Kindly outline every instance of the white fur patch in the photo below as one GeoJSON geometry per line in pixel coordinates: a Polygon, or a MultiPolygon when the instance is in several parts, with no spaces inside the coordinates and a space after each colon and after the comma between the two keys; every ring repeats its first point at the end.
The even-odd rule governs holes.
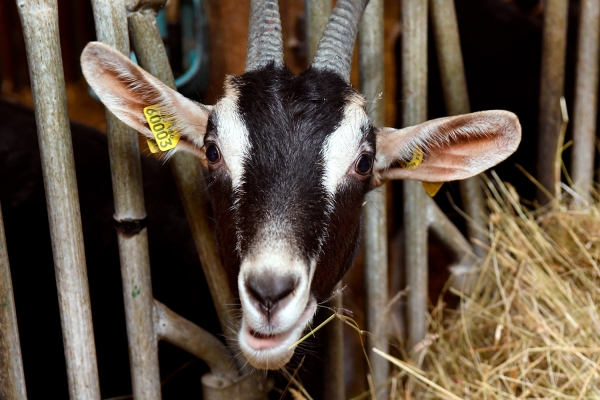
{"type": "Polygon", "coordinates": [[[292,356],[293,352],[290,348],[300,337],[305,328],[311,321],[316,309],[316,302],[310,293],[311,284],[316,266],[316,260],[311,260],[309,264],[297,256],[290,244],[280,240],[273,239],[267,232],[263,237],[267,238],[256,245],[256,249],[242,260],[238,277],[238,287],[243,313],[242,325],[239,334],[239,344],[242,351],[251,364],[258,368],[269,369],[277,369],[283,366],[292,356]],[[268,319],[247,289],[246,282],[250,275],[260,278],[266,276],[293,276],[297,278],[297,286],[291,295],[281,301],[279,305],[268,319]],[[278,339],[278,344],[260,349],[253,347],[252,342],[256,342],[249,332],[254,332],[262,334],[275,335],[278,339]]]}
{"type": "Polygon", "coordinates": [[[244,160],[248,157],[252,146],[249,139],[249,134],[237,107],[237,99],[239,95],[238,91],[226,81],[225,90],[226,94],[214,107],[215,122],[218,134],[219,147],[224,161],[229,171],[232,182],[233,190],[236,191],[243,184],[244,166],[244,160]]]}
{"type": "Polygon", "coordinates": [[[357,95],[346,106],[344,110],[344,117],[339,126],[325,141],[322,150],[325,170],[322,182],[325,187],[332,197],[334,195],[340,182],[359,155],[360,146],[364,138],[365,133],[362,127],[368,123],[368,118],[364,110],[363,105],[364,101],[361,96],[357,95]]]}

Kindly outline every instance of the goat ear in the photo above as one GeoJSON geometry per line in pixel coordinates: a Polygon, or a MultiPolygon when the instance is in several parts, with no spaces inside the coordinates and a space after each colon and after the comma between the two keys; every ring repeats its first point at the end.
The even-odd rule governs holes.
{"type": "Polygon", "coordinates": [[[97,42],[91,42],[85,48],[81,56],[82,71],[87,81],[103,103],[116,117],[139,132],[148,139],[154,139],[153,135],[144,116],[144,108],[151,105],[156,105],[160,108],[163,115],[171,124],[172,128],[180,133],[181,137],[179,142],[174,150],[181,149],[192,153],[204,159],[204,138],[207,123],[211,108],[188,99],[170,88],[132,62],[118,51],[107,45],[97,42]]]}
{"type": "Polygon", "coordinates": [[[504,160],[517,149],[521,136],[521,126],[515,114],[505,111],[494,110],[431,120],[424,123],[398,130],[390,128],[377,128],[377,149],[374,176],[374,183],[378,185],[387,180],[396,179],[410,179],[428,182],[441,182],[465,179],[478,174],[504,160]]]}

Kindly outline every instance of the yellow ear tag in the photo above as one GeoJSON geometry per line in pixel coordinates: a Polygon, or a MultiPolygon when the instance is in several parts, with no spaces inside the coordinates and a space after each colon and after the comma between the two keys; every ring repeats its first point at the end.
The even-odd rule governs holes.
{"type": "Polygon", "coordinates": [[[444,182],[422,182],[423,187],[430,197],[434,197],[439,190],[442,186],[444,182]]]}
{"type": "Polygon", "coordinates": [[[166,151],[175,148],[180,138],[180,133],[171,128],[171,124],[165,117],[162,111],[158,105],[151,105],[143,109],[144,115],[156,141],[148,140],[148,145],[152,153],[159,151],[165,152],[166,151]]]}
{"type": "Polygon", "coordinates": [[[414,152],[411,160],[407,162],[403,161],[400,161],[400,166],[405,169],[412,170],[416,168],[423,162],[424,156],[423,152],[420,148],[416,148],[414,152]]]}
{"type": "Polygon", "coordinates": [[[160,151],[160,150],[155,140],[151,139],[148,139],[147,142],[149,149],[150,150],[152,154],[154,154],[160,151]]]}
{"type": "MultiPolygon", "coordinates": [[[[407,162],[403,161],[400,161],[400,166],[405,169],[411,170],[415,169],[422,163],[424,158],[424,154],[421,148],[416,148],[414,152],[411,160],[407,162]]],[[[443,182],[421,182],[426,192],[432,197],[437,193],[443,184],[443,182]]]]}

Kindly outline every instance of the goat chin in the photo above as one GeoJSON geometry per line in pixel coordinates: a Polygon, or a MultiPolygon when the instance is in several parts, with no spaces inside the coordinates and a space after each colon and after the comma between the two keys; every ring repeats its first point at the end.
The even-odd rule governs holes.
{"type": "Polygon", "coordinates": [[[253,331],[243,318],[242,323],[238,336],[240,348],[245,357],[251,365],[258,369],[271,370],[276,370],[285,366],[290,360],[294,353],[294,348],[290,348],[301,338],[303,332],[311,322],[316,310],[316,300],[311,296],[307,306],[296,323],[291,328],[284,332],[274,335],[265,334],[261,332],[253,331]]]}

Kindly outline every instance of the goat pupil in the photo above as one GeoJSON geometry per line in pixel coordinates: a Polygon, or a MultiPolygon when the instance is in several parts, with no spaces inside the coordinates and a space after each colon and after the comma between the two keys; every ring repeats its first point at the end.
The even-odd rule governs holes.
{"type": "Polygon", "coordinates": [[[373,161],[371,156],[366,154],[362,154],[356,166],[356,171],[360,174],[365,174],[369,173],[372,167],[372,161],[373,161]]]}
{"type": "Polygon", "coordinates": [[[211,144],[207,147],[206,152],[206,156],[208,160],[208,161],[213,163],[218,161],[219,157],[219,152],[217,148],[214,144],[211,144]]]}

